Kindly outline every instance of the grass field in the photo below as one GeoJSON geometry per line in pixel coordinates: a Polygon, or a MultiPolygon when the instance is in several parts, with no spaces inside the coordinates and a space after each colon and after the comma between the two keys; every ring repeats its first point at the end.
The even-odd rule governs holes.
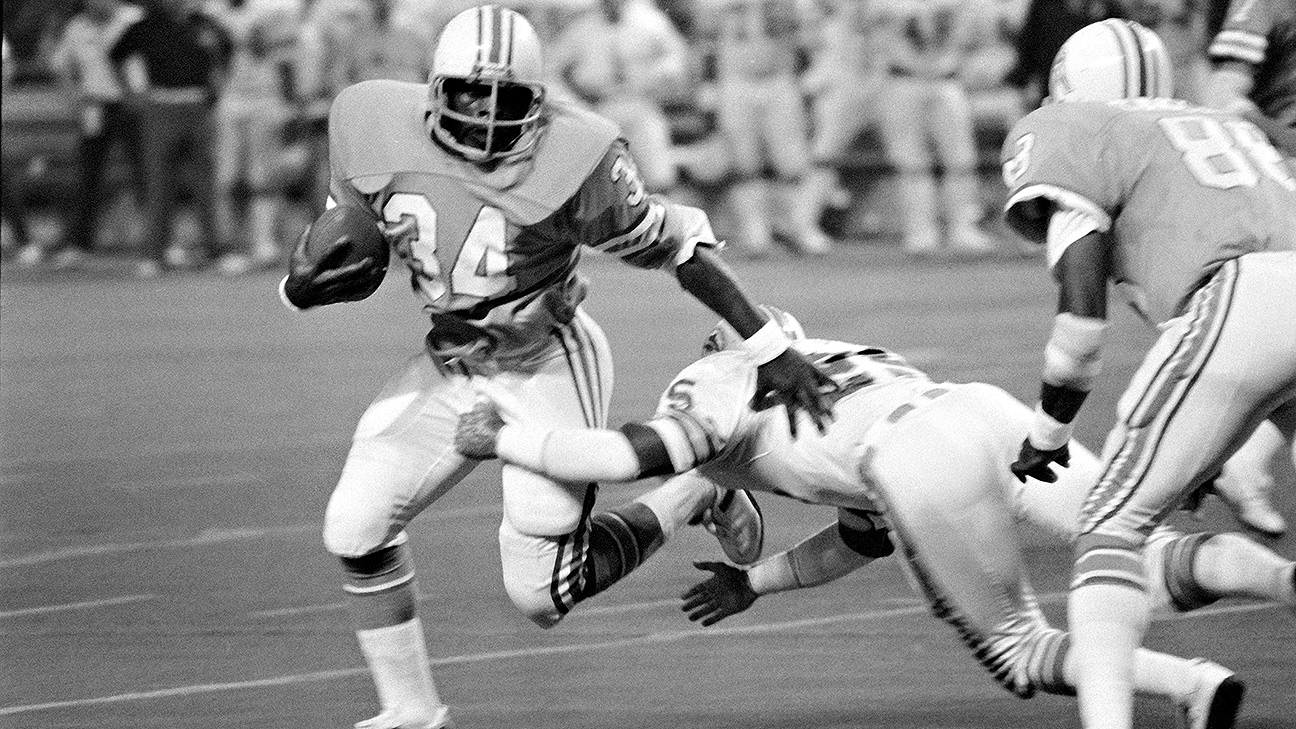
{"type": "MultiPolygon", "coordinates": [[[[312,729],[345,727],[374,713],[377,701],[342,607],[338,568],[320,544],[322,514],[356,420],[386,376],[420,345],[424,322],[403,281],[391,280],[368,302],[294,315],[277,303],[274,272],[231,280],[200,272],[146,283],[130,279],[125,267],[68,275],[4,270],[0,290],[0,728],[312,729]]],[[[1001,690],[906,587],[897,565],[884,563],[823,588],[764,599],[744,614],[707,630],[689,623],[678,609],[678,595],[696,579],[690,560],[720,554],[714,540],[699,529],[683,533],[642,570],[544,633],[516,613],[501,588],[495,532],[499,517],[498,469],[486,464],[418,520],[411,530],[435,675],[463,729],[992,728],[1078,727],[1073,699],[1045,696],[1022,702],[1001,690]]],[[[886,246],[860,244],[818,261],[783,259],[733,264],[755,297],[795,312],[814,335],[878,344],[900,351],[941,380],[994,382],[1026,400],[1033,398],[1054,295],[1040,260],[1004,259],[953,265],[913,264],[886,246]]],[[[648,414],[663,383],[694,356],[715,319],[666,277],[595,258],[582,265],[593,284],[589,308],[612,339],[618,368],[613,423],[648,414]]],[[[1226,602],[1197,615],[1154,623],[1148,645],[1179,654],[1208,656],[1237,670],[1250,684],[1241,728],[1296,727],[1296,621],[1287,610],[1226,602]]],[[[1115,400],[1152,333],[1121,313],[1108,354],[1104,378],[1081,419],[1080,438],[1099,444],[1115,400]]],[[[833,517],[832,512],[766,496],[770,550],[782,549],[833,517]]],[[[1050,618],[1061,623],[1068,555],[1062,546],[1031,539],[1029,558],[1050,618]]],[[[1138,704],[1139,727],[1173,726],[1169,704],[1149,699],[1138,704]]],[[[601,503],[624,501],[639,487],[608,487],[601,503]]],[[[1201,527],[1230,527],[1217,502],[1201,527]]],[[[1296,516],[1296,495],[1290,487],[1278,496],[1287,515],[1296,516]]],[[[1296,541],[1290,535],[1272,546],[1296,558],[1296,541]]]]}

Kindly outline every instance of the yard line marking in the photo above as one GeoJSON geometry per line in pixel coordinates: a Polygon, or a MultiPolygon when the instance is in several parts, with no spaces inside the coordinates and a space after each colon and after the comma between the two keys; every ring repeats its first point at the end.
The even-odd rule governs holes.
{"type": "Polygon", "coordinates": [[[144,594],[63,604],[37,607],[0,612],[0,619],[57,612],[113,606],[156,599],[158,595],[144,594]]]}
{"type": "MultiPolygon", "coordinates": [[[[0,559],[0,569],[29,566],[67,559],[133,552],[155,549],[173,549],[206,546],[231,542],[250,540],[286,534],[315,532],[322,533],[322,523],[306,523],[293,525],[225,529],[219,528],[205,529],[194,536],[170,540],[148,541],[125,543],[113,543],[48,550],[6,559],[0,559]]],[[[497,503],[458,508],[425,513],[424,519],[444,519],[485,514],[500,513],[501,506],[497,503]]]]}
{"type": "MultiPolygon", "coordinates": [[[[596,607],[584,607],[574,615],[585,616],[608,615],[642,611],[675,606],[680,601],[676,598],[661,600],[596,607]]],[[[291,617],[316,613],[339,612],[347,609],[347,602],[335,602],[333,603],[261,610],[249,612],[249,616],[259,618],[291,617]]],[[[430,596],[418,598],[417,602],[422,603],[432,600],[430,596]]]]}
{"type": "MultiPolygon", "coordinates": [[[[747,626],[698,628],[692,630],[660,632],[640,636],[588,643],[486,652],[431,659],[428,664],[433,667],[478,663],[499,659],[530,658],[680,641],[741,635],[766,634],[860,620],[921,614],[928,612],[928,605],[917,605],[883,610],[845,614],[747,626]]],[[[52,710],[234,691],[245,689],[270,688],[363,676],[369,673],[366,666],[235,682],[202,684],[141,692],[133,692],[108,696],[4,707],[0,707],[0,716],[10,716],[52,710]]],[[[1203,609],[1187,614],[1178,614],[1159,619],[1189,619],[1224,613],[1259,611],[1283,607],[1274,604],[1264,603],[1203,609]]],[[[1040,603],[1050,604],[1063,601],[1067,593],[1051,593],[1037,597],[1040,603]]]]}

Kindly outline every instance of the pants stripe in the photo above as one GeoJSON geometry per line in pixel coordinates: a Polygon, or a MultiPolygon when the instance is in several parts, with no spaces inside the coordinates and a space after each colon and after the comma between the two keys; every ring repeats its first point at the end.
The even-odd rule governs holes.
{"type": "MultiPolygon", "coordinates": [[[[1150,469],[1169,424],[1187,397],[1219,340],[1230,310],[1236,285],[1238,263],[1234,260],[1227,263],[1194,297],[1187,316],[1191,317],[1191,324],[1160,367],[1136,405],[1125,418],[1126,433],[1123,441],[1114,453],[1084,509],[1085,519],[1081,532],[1092,531],[1115,515],[1133,496],[1150,469]]],[[[1177,507],[1177,500],[1172,500],[1164,510],[1168,512],[1177,507]]]]}
{"type": "Polygon", "coordinates": [[[584,564],[588,556],[590,520],[597,492],[596,484],[590,484],[587,490],[578,527],[575,531],[557,538],[558,546],[550,586],[550,595],[556,610],[561,615],[567,614],[579,599],[584,590],[585,569],[584,564]]]}

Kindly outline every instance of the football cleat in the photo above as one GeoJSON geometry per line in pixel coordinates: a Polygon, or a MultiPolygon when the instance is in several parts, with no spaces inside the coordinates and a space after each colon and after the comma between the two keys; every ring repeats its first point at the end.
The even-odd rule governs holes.
{"type": "Polygon", "coordinates": [[[437,711],[434,716],[416,720],[404,719],[395,712],[389,710],[369,719],[358,722],[354,725],[355,729],[453,729],[454,725],[449,716],[449,707],[441,706],[437,711]]]}
{"type": "Polygon", "coordinates": [[[753,494],[745,489],[735,490],[716,487],[715,501],[701,516],[701,524],[717,538],[723,551],[730,561],[739,565],[750,565],[760,558],[763,549],[764,531],[763,517],[760,507],[753,494]]]}
{"type": "Polygon", "coordinates": [[[1218,664],[1201,658],[1195,658],[1193,663],[1197,669],[1197,681],[1193,690],[1177,702],[1183,729],[1233,729],[1245,691],[1245,685],[1233,672],[1218,664]]]}

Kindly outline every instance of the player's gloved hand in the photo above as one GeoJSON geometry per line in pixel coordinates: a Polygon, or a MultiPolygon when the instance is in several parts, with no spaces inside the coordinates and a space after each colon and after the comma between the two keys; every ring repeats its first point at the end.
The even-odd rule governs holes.
{"type": "Polygon", "coordinates": [[[368,256],[351,263],[343,263],[350,253],[350,239],[340,235],[330,240],[320,240],[318,235],[312,235],[313,224],[302,233],[290,256],[289,273],[283,284],[283,293],[288,302],[301,310],[330,304],[362,300],[372,294],[382,282],[387,270],[386,262],[368,256]]]}
{"type": "Polygon", "coordinates": [[[489,400],[481,400],[476,403],[473,408],[459,417],[455,437],[455,449],[465,457],[477,460],[493,459],[497,457],[496,447],[498,434],[506,423],[497,406],[489,400]]]}
{"type": "Polygon", "coordinates": [[[1069,466],[1069,447],[1064,443],[1060,448],[1052,450],[1040,450],[1034,447],[1028,437],[1023,442],[1018,458],[1011,465],[1011,471],[1023,484],[1028,476],[1043,482],[1052,483],[1057,480],[1057,475],[1049,465],[1055,463],[1064,468],[1069,466]]]}
{"type": "Polygon", "coordinates": [[[757,369],[757,396],[756,409],[761,410],[783,404],[787,407],[790,431],[794,439],[797,434],[798,411],[805,411],[820,432],[824,432],[833,417],[829,395],[838,391],[838,385],[830,378],[816,368],[797,352],[789,348],[757,369]]]}
{"type": "Polygon", "coordinates": [[[712,572],[712,576],[690,588],[682,597],[683,601],[682,610],[687,613],[690,621],[701,621],[703,626],[709,626],[727,617],[744,611],[754,603],[758,596],[752,589],[746,572],[723,562],[701,561],[693,563],[696,568],[712,572]]]}

